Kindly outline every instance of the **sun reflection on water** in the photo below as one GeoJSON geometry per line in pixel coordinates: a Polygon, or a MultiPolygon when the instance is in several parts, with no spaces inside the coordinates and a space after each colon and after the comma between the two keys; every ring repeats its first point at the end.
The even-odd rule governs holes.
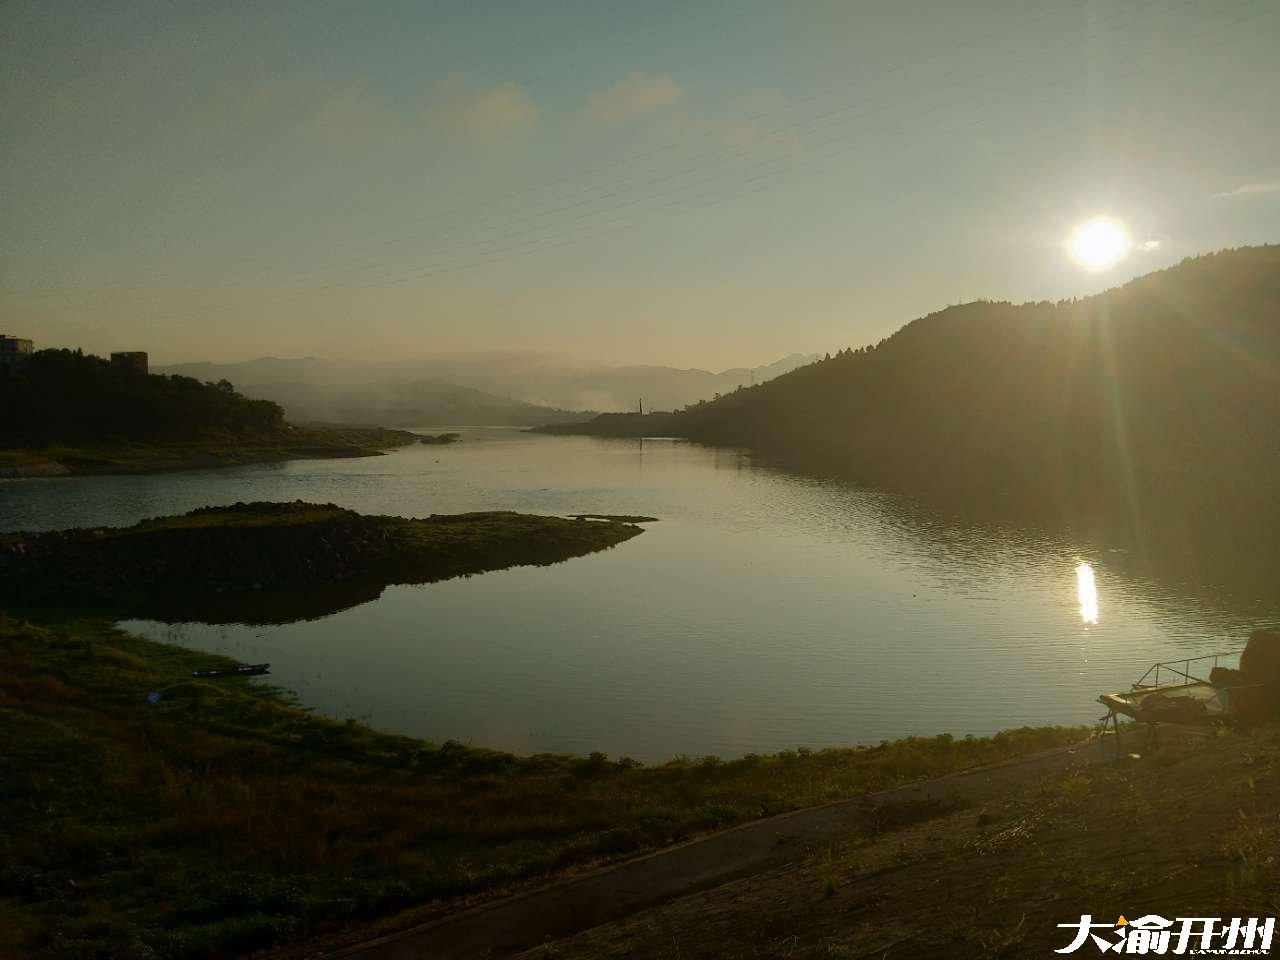
{"type": "Polygon", "coordinates": [[[1081,615],[1083,622],[1087,624],[1096,624],[1099,618],[1098,597],[1094,571],[1090,564],[1082,562],[1076,566],[1077,589],[1081,615]]]}

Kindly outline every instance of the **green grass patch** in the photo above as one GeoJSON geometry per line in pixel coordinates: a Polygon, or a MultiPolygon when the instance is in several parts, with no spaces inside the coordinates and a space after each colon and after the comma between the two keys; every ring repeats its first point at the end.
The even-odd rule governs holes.
{"type": "Polygon", "coordinates": [[[241,678],[193,681],[190,671],[232,661],[138,638],[93,620],[43,627],[0,617],[0,916],[19,956],[194,958],[233,954],[318,935],[331,926],[369,920],[411,906],[508,888],[570,868],[623,856],[760,816],[849,796],[1078,740],[1085,732],[1075,728],[1021,729],[986,738],[913,738],[862,748],[791,752],[731,761],[682,759],[651,767],[598,754],[519,756],[452,743],[434,744],[327,719],[299,708],[288,694],[241,678]]]}

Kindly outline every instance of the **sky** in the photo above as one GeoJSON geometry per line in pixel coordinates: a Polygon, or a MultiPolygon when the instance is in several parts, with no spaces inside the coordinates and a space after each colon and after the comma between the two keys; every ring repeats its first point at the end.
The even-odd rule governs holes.
{"type": "Polygon", "coordinates": [[[652,363],[720,369],[874,342],[919,315],[969,299],[1052,300],[1090,294],[1202,251],[1280,240],[1279,5],[1272,0],[1019,0],[840,2],[486,2],[68,3],[7,1],[0,16],[0,332],[94,352],[142,348],[158,363],[307,356],[372,360],[494,351],[536,351],[613,364],[652,363]],[[1072,230],[1098,215],[1124,223],[1135,246],[1109,269],[1086,269],[1067,255],[1072,230]]]}

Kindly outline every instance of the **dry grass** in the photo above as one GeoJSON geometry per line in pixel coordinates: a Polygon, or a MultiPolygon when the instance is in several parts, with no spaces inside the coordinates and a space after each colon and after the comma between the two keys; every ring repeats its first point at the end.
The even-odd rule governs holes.
{"type": "MultiPolygon", "coordinates": [[[[224,660],[132,637],[93,621],[47,629],[0,618],[0,921],[9,916],[15,956],[192,957],[224,955],[313,936],[332,926],[386,915],[404,907],[506,890],[548,874],[622,856],[761,815],[847,796],[1077,739],[1078,729],[1023,730],[984,739],[913,739],[861,749],[792,752],[731,762],[680,760],[654,767],[597,755],[520,757],[448,743],[433,745],[311,715],[277,692],[243,679],[192,681],[190,670],[224,660]]],[[[885,818],[911,819],[938,811],[885,811],[885,818]]]]}
{"type": "Polygon", "coordinates": [[[1102,921],[1154,913],[1166,917],[1272,917],[1280,904],[1280,727],[1274,723],[1205,740],[1162,737],[1160,745],[1141,758],[1060,773],[983,803],[981,810],[907,809],[903,816],[873,821],[801,863],[701,893],[533,950],[521,956],[562,960],[744,958],[1008,958],[1049,957],[1071,939],[1056,924],[1074,922],[1085,912],[1102,921]]]}

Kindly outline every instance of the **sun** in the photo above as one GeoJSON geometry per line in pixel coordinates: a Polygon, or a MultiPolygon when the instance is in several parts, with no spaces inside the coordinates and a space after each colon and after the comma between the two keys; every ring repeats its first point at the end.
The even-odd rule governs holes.
{"type": "Polygon", "coordinates": [[[1124,257],[1131,248],[1132,244],[1128,231],[1121,222],[1105,217],[1097,217],[1083,224],[1072,234],[1069,245],[1071,257],[1078,263],[1091,270],[1101,270],[1111,266],[1124,257]]]}

